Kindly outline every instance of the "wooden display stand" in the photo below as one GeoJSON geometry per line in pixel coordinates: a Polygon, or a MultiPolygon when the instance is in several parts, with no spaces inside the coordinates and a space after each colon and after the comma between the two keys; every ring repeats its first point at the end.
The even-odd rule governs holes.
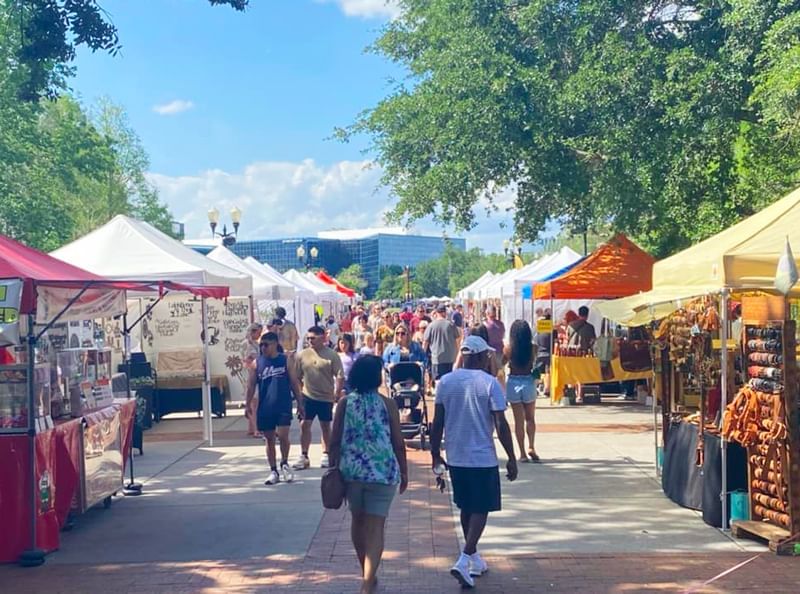
{"type": "Polygon", "coordinates": [[[758,389],[758,436],[755,443],[747,447],[750,521],[734,521],[731,526],[732,536],[739,538],[754,538],[767,541],[771,550],[779,554],[790,554],[800,534],[800,436],[798,390],[800,389],[796,359],[795,321],[764,322],[760,320],[757,324],[745,325],[744,358],[750,380],[764,379],[762,375],[751,374],[749,370],[760,371],[766,367],[780,371],[780,375],[761,386],[782,385],[782,391],[778,394],[779,387],[772,391],[758,389]],[[751,356],[778,355],[783,358],[779,361],[764,357],[764,363],[755,362],[751,356]],[[759,340],[776,340],[778,336],[782,344],[763,345],[759,340]],[[754,332],[768,332],[775,331],[763,338],[753,336],[754,332]],[[785,424],[786,431],[776,431],[776,425],[785,424]]]}

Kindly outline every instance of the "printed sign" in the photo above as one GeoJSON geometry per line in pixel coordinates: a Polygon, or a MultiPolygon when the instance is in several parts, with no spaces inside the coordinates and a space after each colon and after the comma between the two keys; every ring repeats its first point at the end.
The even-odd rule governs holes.
{"type": "Polygon", "coordinates": [[[552,332],[553,328],[553,324],[552,320],[546,319],[538,319],[536,325],[537,333],[548,333],[552,332]]]}
{"type": "Polygon", "coordinates": [[[0,346],[20,345],[19,326],[19,312],[21,303],[22,287],[22,280],[15,279],[0,281],[0,346]]]}

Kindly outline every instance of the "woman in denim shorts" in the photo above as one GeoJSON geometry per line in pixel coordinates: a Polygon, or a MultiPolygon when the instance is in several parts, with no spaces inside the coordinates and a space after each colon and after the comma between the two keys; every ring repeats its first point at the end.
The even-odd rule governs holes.
{"type": "Polygon", "coordinates": [[[532,330],[525,320],[515,320],[511,326],[508,347],[506,347],[506,357],[508,361],[509,373],[506,384],[506,399],[511,406],[514,417],[514,426],[516,438],[520,449],[519,462],[539,462],[540,459],[536,452],[534,444],[535,432],[535,403],[537,395],[534,379],[532,373],[536,358],[536,348],[533,342],[532,330]],[[526,455],[525,440],[526,431],[529,444],[526,455]]]}

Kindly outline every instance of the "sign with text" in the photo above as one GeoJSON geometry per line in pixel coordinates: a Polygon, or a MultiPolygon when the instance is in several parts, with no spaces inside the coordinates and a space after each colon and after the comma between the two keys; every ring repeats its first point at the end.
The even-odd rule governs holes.
{"type": "Polygon", "coordinates": [[[19,314],[23,284],[21,280],[17,279],[0,281],[0,346],[16,345],[20,344],[19,321],[19,314]]]}
{"type": "Polygon", "coordinates": [[[552,332],[553,328],[553,324],[552,320],[548,319],[538,319],[536,325],[536,329],[537,333],[541,333],[544,334],[552,332]]]}

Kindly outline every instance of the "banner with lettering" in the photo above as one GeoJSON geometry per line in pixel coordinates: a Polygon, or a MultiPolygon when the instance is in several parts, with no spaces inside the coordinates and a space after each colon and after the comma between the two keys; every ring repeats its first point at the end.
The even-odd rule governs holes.
{"type": "Polygon", "coordinates": [[[0,280],[0,346],[20,345],[19,314],[23,284],[21,280],[17,279],[11,279],[9,280],[0,280]]]}
{"type": "Polygon", "coordinates": [[[99,318],[116,316],[124,313],[126,304],[126,292],[121,290],[89,289],[82,293],[77,300],[72,301],[80,290],[69,288],[37,286],[37,303],[36,322],[44,325],[60,315],[59,321],[81,320],[94,320],[99,318]]]}
{"type": "MultiPolygon", "coordinates": [[[[250,323],[250,300],[246,298],[230,298],[224,301],[211,299],[207,300],[209,352],[212,378],[226,376],[233,401],[243,401],[248,377],[243,366],[247,329],[250,323]]],[[[158,352],[163,350],[202,349],[202,321],[201,300],[186,296],[175,296],[169,295],[157,304],[132,334],[133,349],[145,352],[149,361],[155,366],[158,352]]],[[[148,301],[142,300],[142,308],[146,307],[148,301]]]]}

